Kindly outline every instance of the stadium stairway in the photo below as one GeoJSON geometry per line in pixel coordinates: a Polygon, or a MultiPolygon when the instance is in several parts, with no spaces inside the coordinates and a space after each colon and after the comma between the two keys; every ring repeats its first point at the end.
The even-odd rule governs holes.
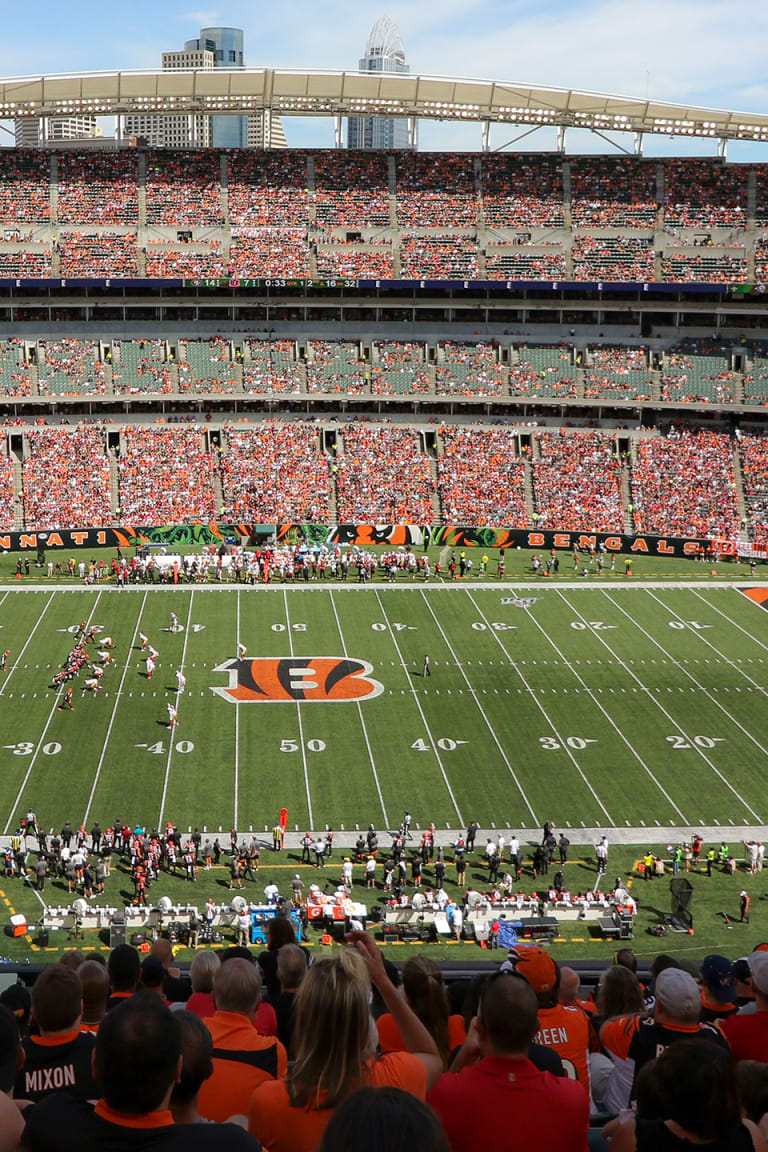
{"type": "MultiPolygon", "coordinates": [[[[526,458],[524,462],[524,487],[526,507],[529,523],[533,525],[536,523],[536,511],[533,481],[533,468],[530,459],[526,458]]],[[[532,445],[536,443],[536,450],[531,452],[534,455],[540,455],[536,439],[532,437],[532,445]]]]}
{"type": "MultiPolygon", "coordinates": [[[[388,195],[390,222],[390,227],[398,230],[396,188],[396,163],[394,155],[390,154],[387,159],[388,163],[388,195]]],[[[399,263],[395,274],[399,276],[399,263]]],[[[399,260],[399,248],[398,250],[398,262],[399,260]]]]}
{"type": "Polygon", "coordinates": [[[734,475],[736,490],[736,501],[740,522],[743,524],[748,523],[749,515],[744,493],[743,480],[743,474],[741,466],[740,449],[737,441],[732,450],[734,475]]]}
{"type": "Polygon", "coordinates": [[[120,507],[119,488],[119,476],[116,451],[112,450],[109,453],[110,483],[110,506],[117,522],[118,517],[118,511],[120,507]]]}
{"type": "Polygon", "coordinates": [[[630,467],[629,461],[625,456],[621,460],[621,477],[620,486],[623,516],[624,533],[631,535],[634,531],[633,513],[629,510],[632,503],[630,467]]]}

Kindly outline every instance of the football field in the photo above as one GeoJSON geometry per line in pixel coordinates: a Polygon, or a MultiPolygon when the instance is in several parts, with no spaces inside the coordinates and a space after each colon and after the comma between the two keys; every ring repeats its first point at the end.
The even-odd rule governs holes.
{"type": "Polygon", "coordinates": [[[140,822],[153,829],[170,820],[184,827],[265,832],[287,807],[289,829],[394,828],[409,808],[415,824],[457,829],[473,818],[483,828],[539,829],[546,819],[560,828],[647,827],[650,838],[668,826],[719,826],[732,831],[768,821],[766,786],[768,726],[768,612],[733,585],[719,584],[496,584],[423,585],[406,581],[399,585],[314,584],[299,587],[23,588],[0,591],[0,648],[10,650],[7,670],[0,673],[0,831],[11,832],[30,806],[44,825],[140,822]],[[60,710],[63,689],[51,686],[84,620],[115,643],[97,695],[83,691],[85,672],[72,681],[74,710],[60,710]],[[156,670],[148,680],[141,632],[158,651],[156,670]],[[178,725],[168,729],[168,703],[178,706],[178,725]],[[178,690],[177,669],[187,678],[183,691],[178,690]]]}

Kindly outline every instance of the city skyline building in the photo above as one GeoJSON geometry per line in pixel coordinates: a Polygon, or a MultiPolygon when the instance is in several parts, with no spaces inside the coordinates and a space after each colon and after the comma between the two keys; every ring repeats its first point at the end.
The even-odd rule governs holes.
{"type": "MultiPolygon", "coordinates": [[[[279,117],[264,112],[250,115],[131,115],[124,118],[123,134],[143,139],[150,147],[243,148],[249,147],[286,148],[287,143],[282,123],[279,117]]],[[[225,27],[202,28],[197,38],[186,41],[182,50],[162,52],[162,69],[192,69],[235,68],[244,66],[244,35],[241,29],[225,27]]]]}
{"type": "Polygon", "coordinates": [[[48,121],[29,118],[15,120],[14,125],[15,146],[35,148],[47,142],[59,142],[82,139],[94,139],[102,136],[102,130],[97,121],[97,117],[93,115],[73,115],[65,117],[51,117],[48,121]]]}
{"type": "MultiPolygon", "coordinates": [[[[366,72],[385,72],[405,74],[410,73],[398,27],[389,17],[385,16],[376,21],[368,38],[364,55],[359,62],[359,70],[366,72]]],[[[378,117],[349,117],[348,121],[347,142],[348,149],[405,149],[409,147],[408,125],[405,119],[378,117]]]]}

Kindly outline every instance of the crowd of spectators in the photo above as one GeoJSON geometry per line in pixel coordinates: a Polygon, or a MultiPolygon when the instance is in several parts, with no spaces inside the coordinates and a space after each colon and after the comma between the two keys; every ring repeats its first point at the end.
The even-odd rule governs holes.
{"type": "Polygon", "coordinates": [[[578,280],[639,281],[649,282],[654,280],[655,253],[651,239],[623,235],[614,237],[593,237],[579,234],[574,240],[572,252],[573,260],[573,279],[578,280]]]}
{"type": "Polygon", "coordinates": [[[755,241],[754,252],[755,274],[755,281],[762,284],[768,283],[768,236],[764,235],[759,235],[755,241]]]}
{"type": "Polygon", "coordinates": [[[444,521],[453,523],[521,528],[531,524],[525,494],[525,463],[519,452],[517,435],[514,429],[459,426],[445,426],[440,429],[443,452],[438,458],[438,488],[444,521]]]}
{"type": "Polygon", "coordinates": [[[338,341],[313,340],[308,342],[308,358],[306,368],[308,390],[312,392],[336,392],[352,394],[359,394],[363,392],[370,378],[370,370],[367,361],[361,358],[359,345],[350,342],[338,341]]]}
{"type": "Polygon", "coordinates": [[[26,349],[24,341],[16,338],[0,341],[0,395],[11,397],[29,396],[33,387],[29,368],[26,362],[26,349]]]}
{"type": "Polygon", "coordinates": [[[273,151],[249,149],[239,149],[227,153],[229,218],[232,225],[253,228],[306,228],[309,217],[309,201],[306,153],[287,150],[273,151]]]}
{"type": "Polygon", "coordinates": [[[243,386],[246,391],[261,393],[298,393],[301,389],[301,373],[294,354],[295,346],[291,340],[253,340],[247,342],[249,357],[243,361],[243,386]]]}
{"type": "Polygon", "coordinates": [[[768,439],[763,435],[754,435],[740,434],[739,447],[742,476],[742,484],[751,538],[758,547],[765,548],[768,541],[768,439]]]}
{"type": "Polygon", "coordinates": [[[427,278],[474,279],[478,278],[478,253],[476,236],[467,234],[454,234],[444,233],[429,235],[404,232],[401,237],[400,248],[401,273],[404,278],[411,279],[427,278]]]}
{"type": "Polygon", "coordinates": [[[514,228],[519,227],[554,228],[564,226],[564,215],[561,159],[544,156],[516,156],[500,153],[491,153],[482,157],[482,206],[486,226],[494,228],[514,228]]]}
{"type": "Polygon", "coordinates": [[[59,272],[62,277],[97,277],[101,278],[118,277],[134,278],[138,276],[138,246],[136,233],[105,229],[100,232],[83,232],[69,231],[60,233],[58,238],[59,260],[59,272]]]}
{"type": "Polygon", "coordinates": [[[35,250],[23,249],[19,247],[17,242],[6,242],[0,241],[0,277],[49,278],[52,274],[52,251],[48,248],[35,250]]]}
{"type": "Polygon", "coordinates": [[[231,354],[232,350],[229,341],[215,336],[208,341],[186,340],[179,340],[179,357],[177,361],[178,383],[180,392],[229,393],[235,391],[238,385],[237,376],[231,354]]]}
{"type": "Polygon", "coordinates": [[[221,195],[221,172],[219,155],[217,151],[175,153],[169,150],[146,153],[146,211],[148,224],[181,227],[223,226],[221,195]]]}
{"type": "Polygon", "coordinates": [[[120,522],[138,524],[207,522],[215,517],[216,509],[213,479],[214,460],[204,447],[202,432],[196,426],[180,428],[130,426],[124,429],[121,436],[121,454],[118,462],[120,514],[120,522]]]}
{"type": "Polygon", "coordinates": [[[673,430],[664,437],[643,437],[637,443],[637,457],[632,466],[632,493],[635,529],[640,532],[686,536],[721,536],[730,539],[739,528],[732,444],[727,434],[704,431],[673,430]]]}
{"type": "Polygon", "coordinates": [[[735,255],[722,251],[714,255],[711,248],[699,253],[683,253],[665,252],[662,261],[662,276],[665,281],[681,283],[690,282],[719,283],[744,283],[747,279],[748,267],[744,255],[735,255]]]}
{"type": "Polygon", "coordinates": [[[34,428],[27,432],[25,440],[27,450],[22,469],[24,521],[28,530],[47,530],[73,524],[83,528],[98,528],[109,526],[113,521],[110,497],[110,462],[106,447],[105,431],[102,426],[80,425],[75,428],[67,427],[34,428]]]}
{"type": "Polygon", "coordinates": [[[238,227],[233,229],[230,250],[229,274],[235,277],[254,278],[289,277],[307,277],[310,273],[309,252],[306,235],[306,227],[238,227]]]}
{"type": "Polygon", "coordinates": [[[422,451],[419,435],[411,428],[394,426],[383,427],[361,424],[345,426],[342,451],[336,461],[338,520],[354,523],[398,523],[431,524],[435,518],[433,503],[435,488],[429,459],[422,451]]]}
{"type": "Polygon", "coordinates": [[[349,277],[367,279],[394,279],[394,266],[392,249],[382,246],[362,246],[351,244],[335,244],[327,247],[318,247],[316,252],[317,272],[320,277],[349,277]]]}
{"type": "Polygon", "coordinates": [[[570,162],[571,184],[571,213],[573,226],[589,228],[614,227],[652,229],[656,226],[658,211],[656,180],[657,161],[632,158],[595,156],[574,158],[570,162]]]}
{"type": "Polygon", "coordinates": [[[16,493],[14,479],[14,471],[13,460],[3,453],[0,457],[0,528],[5,531],[11,531],[20,527],[16,511],[16,493]]]}
{"type": "Polygon", "coordinates": [[[166,355],[166,340],[158,339],[113,341],[112,370],[113,389],[116,394],[166,393],[174,391],[176,379],[166,355]]]}
{"type": "Polygon", "coordinates": [[[425,360],[425,348],[423,344],[413,342],[377,341],[376,346],[378,357],[371,368],[371,384],[372,392],[379,395],[422,393],[431,391],[432,387],[431,375],[425,360]]]}
{"type": "Polygon", "coordinates": [[[211,240],[201,244],[178,246],[155,240],[150,240],[146,249],[146,276],[152,278],[204,278],[222,279],[227,277],[228,269],[220,240],[211,240]]]}
{"type": "Polygon", "coordinates": [[[318,431],[311,423],[265,421],[257,426],[245,429],[231,426],[226,431],[227,451],[222,454],[221,469],[225,514],[230,520],[261,523],[282,522],[329,522],[329,464],[322,454],[318,431]]]}
{"type": "Polygon", "coordinates": [[[616,455],[614,438],[596,431],[578,433],[560,430],[556,432],[538,432],[536,438],[538,445],[538,456],[533,458],[533,480],[535,505],[538,527],[618,532],[623,530],[620,465],[616,455]]]}
{"type": "Polygon", "coordinates": [[[377,152],[326,150],[314,153],[316,219],[319,224],[331,227],[390,227],[388,158],[386,154],[377,152]]]}
{"type": "Polygon", "coordinates": [[[683,342],[664,356],[661,399],[669,401],[717,403],[721,404],[733,402],[736,374],[730,370],[729,362],[721,345],[714,341],[691,340],[683,342]]]}
{"type": "Polygon", "coordinates": [[[523,247],[512,245],[494,245],[486,250],[486,274],[488,279],[537,280],[562,280],[566,278],[567,271],[566,258],[562,249],[552,252],[527,252],[523,247]]]}
{"type": "Polygon", "coordinates": [[[41,151],[3,148],[0,163],[0,222],[9,225],[30,222],[46,222],[50,220],[50,172],[51,156],[41,151]]]}
{"type": "Polygon", "coordinates": [[[462,395],[500,395],[503,390],[504,378],[498,355],[498,349],[493,345],[481,343],[476,344],[452,342],[441,342],[438,346],[438,358],[436,370],[436,392],[441,395],[457,394],[462,395]]]}
{"type": "Polygon", "coordinates": [[[746,224],[748,171],[745,166],[714,163],[709,159],[681,158],[664,160],[664,189],[665,224],[696,228],[711,227],[744,228],[746,224]]]}
{"type": "Polygon", "coordinates": [[[42,396],[104,394],[106,390],[104,365],[100,358],[100,351],[97,344],[72,338],[63,338],[57,341],[40,341],[38,345],[38,390],[42,396]]]}
{"type": "Polygon", "coordinates": [[[588,398],[607,396],[629,399],[647,399],[653,397],[653,376],[648,367],[647,352],[643,347],[625,347],[610,345],[592,345],[588,351],[588,364],[584,370],[584,395],[588,398]]]}
{"type": "Polygon", "coordinates": [[[134,151],[111,152],[101,150],[86,154],[80,154],[63,151],[58,153],[58,222],[77,225],[88,224],[136,225],[138,221],[138,154],[134,151]]]}
{"type": "Polygon", "coordinates": [[[576,371],[572,363],[573,348],[569,345],[550,345],[548,346],[521,346],[517,349],[516,360],[510,363],[509,370],[510,391],[512,395],[530,395],[575,397],[577,393],[576,371]]]}
{"type": "Polygon", "coordinates": [[[475,186],[473,160],[468,154],[401,152],[396,157],[397,182],[396,187],[398,223],[402,229],[432,227],[448,229],[458,227],[476,227],[478,202],[475,186]]]}

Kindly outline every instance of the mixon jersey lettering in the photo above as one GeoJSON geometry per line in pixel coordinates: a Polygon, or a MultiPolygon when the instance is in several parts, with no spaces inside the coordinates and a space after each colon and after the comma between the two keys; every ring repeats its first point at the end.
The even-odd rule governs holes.
{"type": "Polygon", "coordinates": [[[93,1077],[91,1061],[95,1038],[93,1034],[77,1031],[53,1040],[45,1037],[29,1037],[24,1040],[25,1060],[23,1067],[17,1072],[15,1083],[15,1097],[37,1103],[51,1093],[64,1091],[73,1096],[86,1099],[97,1099],[98,1089],[93,1077]]]}
{"type": "Polygon", "coordinates": [[[74,1065],[72,1063],[51,1068],[39,1069],[25,1072],[26,1098],[30,1095],[58,1090],[75,1085],[76,1077],[74,1065]]]}

